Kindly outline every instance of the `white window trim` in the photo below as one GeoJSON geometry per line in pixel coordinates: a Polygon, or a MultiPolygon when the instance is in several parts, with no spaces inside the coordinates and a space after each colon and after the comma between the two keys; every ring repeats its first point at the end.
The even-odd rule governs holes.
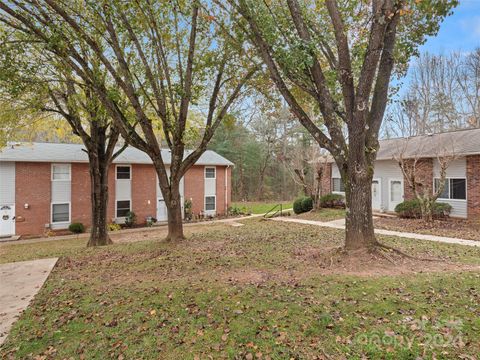
{"type": "Polygon", "coordinates": [[[58,182],[62,182],[71,181],[72,173],[71,168],[71,164],[69,163],[52,163],[51,166],[51,181],[58,182]],[[69,170],[69,175],[68,179],[54,179],[54,166],[56,166],[57,165],[67,165],[67,166],[69,170]]]}
{"type": "MultiPolygon", "coordinates": [[[[464,199],[443,198],[441,198],[440,197],[436,200],[450,201],[467,202],[468,200],[468,181],[466,177],[446,177],[445,180],[449,182],[450,182],[451,179],[456,179],[465,180],[465,190],[466,198],[464,199]]],[[[440,178],[434,176],[433,181],[433,191],[435,191],[435,180],[440,180],[440,178]]],[[[449,187],[449,196],[451,195],[450,192],[450,184],[449,187]]]]}
{"type": "Polygon", "coordinates": [[[204,211],[207,212],[216,212],[216,195],[205,195],[204,198],[204,211]],[[206,198],[209,197],[214,197],[215,201],[214,203],[215,207],[213,210],[207,210],[206,207],[206,198]]]}
{"type": "MultiPolygon", "coordinates": [[[[116,199],[115,202],[115,218],[118,219],[125,219],[125,215],[124,217],[119,217],[117,211],[118,210],[117,205],[119,201],[129,201],[129,210],[131,213],[132,209],[132,200],[130,199],[116,199]]],[[[122,180],[126,180],[128,179],[124,179],[122,180]]]]}
{"type": "Polygon", "coordinates": [[[336,194],[338,194],[345,195],[345,191],[341,192],[343,191],[335,191],[333,190],[333,186],[334,182],[333,179],[340,179],[340,182],[342,182],[342,181],[341,177],[333,177],[332,175],[331,180],[331,193],[336,194]]]}
{"type": "Polygon", "coordinates": [[[132,179],[132,166],[128,164],[124,165],[120,164],[117,164],[115,168],[115,180],[118,181],[131,181],[132,179]],[[126,167],[130,168],[130,177],[127,179],[119,179],[117,175],[118,173],[118,167],[126,167]]]}
{"type": "Polygon", "coordinates": [[[50,220],[52,225],[63,225],[70,224],[71,222],[71,202],[69,201],[56,201],[58,202],[53,202],[51,203],[50,212],[50,220]],[[68,204],[69,208],[69,217],[68,221],[54,222],[53,219],[53,206],[56,205],[65,205],[63,204],[68,204]]]}
{"type": "Polygon", "coordinates": [[[205,167],[204,174],[204,178],[207,179],[212,179],[212,180],[216,179],[216,175],[217,171],[216,172],[216,167],[212,166],[207,166],[209,167],[205,167]],[[214,169],[214,177],[212,178],[208,177],[208,178],[206,177],[207,169],[214,169]]]}

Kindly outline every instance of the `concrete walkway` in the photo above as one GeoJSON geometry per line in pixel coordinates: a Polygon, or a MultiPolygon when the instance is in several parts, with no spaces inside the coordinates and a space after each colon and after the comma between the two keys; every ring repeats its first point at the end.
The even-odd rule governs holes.
{"type": "Polygon", "coordinates": [[[30,302],[43,285],[59,258],[51,258],[37,260],[0,264],[0,345],[4,342],[12,325],[21,313],[26,309],[30,302]]]}
{"type": "MultiPolygon", "coordinates": [[[[375,229],[376,234],[384,235],[401,237],[411,239],[432,241],[436,242],[454,244],[477,247],[480,247],[480,241],[462,239],[458,238],[445,237],[432,235],[412,233],[405,232],[393,231],[381,229],[375,229]]],[[[277,217],[270,220],[277,221],[290,222],[302,224],[312,225],[330,228],[339,229],[345,229],[345,219],[336,220],[327,222],[300,219],[285,217],[277,217]]]]}

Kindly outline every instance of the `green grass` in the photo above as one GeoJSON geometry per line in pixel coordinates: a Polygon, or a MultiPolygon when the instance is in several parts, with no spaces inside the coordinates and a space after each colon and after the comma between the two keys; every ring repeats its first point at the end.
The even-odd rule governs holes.
{"type": "MultiPolygon", "coordinates": [[[[393,276],[360,277],[349,275],[322,275],[316,258],[298,255],[301,249],[318,249],[341,245],[344,234],[339,230],[270,221],[248,220],[243,227],[222,226],[189,236],[188,240],[179,244],[151,241],[115,245],[96,249],[82,249],[72,240],[70,253],[66,242],[61,247],[49,242],[20,246],[24,257],[34,257],[42,247],[42,255],[64,255],[29,308],[23,313],[0,352],[0,358],[72,358],[99,359],[113,358],[136,359],[202,359],[211,358],[312,359],[323,355],[327,358],[375,359],[455,358],[461,355],[475,357],[480,351],[480,307],[479,272],[427,273],[393,276]],[[442,342],[438,347],[431,339],[435,336],[442,342]]],[[[442,256],[459,263],[480,264],[480,249],[386,237],[381,240],[416,255],[442,256]]],[[[14,244],[3,250],[2,257],[20,258],[14,244]]]]}
{"type": "Polygon", "coordinates": [[[88,239],[82,238],[78,239],[72,238],[74,239],[62,240],[54,240],[42,241],[32,240],[31,243],[26,242],[18,243],[13,242],[9,243],[0,244],[0,264],[4,263],[44,258],[58,257],[63,256],[71,256],[77,253],[83,253],[87,252],[86,246],[88,239]]]}
{"type": "Polygon", "coordinates": [[[323,209],[308,212],[306,213],[296,215],[296,217],[309,220],[320,221],[324,222],[341,219],[345,218],[345,209],[341,209],[321,208],[323,209]]]}
{"type": "Polygon", "coordinates": [[[263,214],[271,210],[275,206],[282,203],[283,209],[291,209],[294,204],[290,201],[291,202],[285,201],[279,201],[275,202],[236,202],[232,204],[232,207],[239,207],[242,211],[247,212],[253,214],[263,214]]]}

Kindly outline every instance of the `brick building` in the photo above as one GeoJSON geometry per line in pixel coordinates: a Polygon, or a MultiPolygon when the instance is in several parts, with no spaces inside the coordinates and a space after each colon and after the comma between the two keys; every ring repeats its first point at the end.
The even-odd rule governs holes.
{"type": "MultiPolygon", "coordinates": [[[[0,151],[0,236],[42,234],[47,230],[66,229],[72,222],[80,222],[87,226],[91,223],[90,182],[87,154],[83,150],[83,146],[75,144],[30,143],[10,145],[0,151]]],[[[149,157],[139,150],[129,147],[115,159],[109,170],[109,192],[108,217],[112,222],[123,223],[127,211],[133,211],[137,216],[137,223],[144,223],[149,215],[160,221],[167,221],[167,210],[159,187],[156,173],[149,157]]],[[[213,151],[206,151],[195,164],[188,170],[180,184],[182,203],[187,199],[192,201],[193,214],[212,216],[225,214],[231,202],[231,171],[234,164],[213,151]]],[[[162,149],[162,157],[167,167],[170,162],[170,152],[162,149]]]]}
{"type": "MultiPolygon", "coordinates": [[[[438,201],[448,203],[452,206],[452,217],[466,218],[480,220],[480,129],[469,129],[429,135],[385,140],[381,140],[374,171],[372,186],[372,206],[374,210],[392,212],[399,203],[415,197],[405,179],[397,160],[400,153],[406,159],[417,159],[417,181],[433,191],[438,184],[440,168],[438,157],[445,155],[454,155],[455,159],[448,165],[445,188],[438,201]]],[[[323,186],[323,192],[345,193],[338,166],[331,162],[329,171],[331,175],[323,186]]]]}

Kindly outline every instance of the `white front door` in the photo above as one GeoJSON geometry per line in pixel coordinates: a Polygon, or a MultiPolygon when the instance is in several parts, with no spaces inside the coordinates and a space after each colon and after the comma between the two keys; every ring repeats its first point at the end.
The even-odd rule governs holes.
{"type": "Polygon", "coordinates": [[[0,205],[0,237],[7,236],[15,235],[15,205],[0,205]]]}
{"type": "Polygon", "coordinates": [[[372,184],[372,208],[375,210],[380,210],[381,208],[381,181],[378,179],[373,179],[372,184]]]}
{"type": "Polygon", "coordinates": [[[165,202],[163,198],[158,198],[157,201],[157,221],[161,222],[169,220],[168,219],[168,215],[167,208],[165,202]]]}
{"type": "Polygon", "coordinates": [[[399,179],[389,179],[389,201],[388,210],[390,211],[394,211],[396,206],[400,203],[404,201],[404,191],[403,180],[399,179]]]}

